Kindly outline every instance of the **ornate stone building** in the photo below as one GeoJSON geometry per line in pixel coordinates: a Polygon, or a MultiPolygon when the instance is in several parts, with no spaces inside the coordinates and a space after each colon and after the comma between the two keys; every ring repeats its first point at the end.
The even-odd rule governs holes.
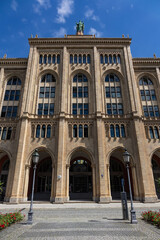
{"type": "Polygon", "coordinates": [[[130,48],[131,38],[98,38],[88,35],[78,34],[65,36],[64,38],[29,38],[30,48],[29,57],[24,59],[19,58],[13,59],[8,58],[0,59],[0,173],[0,179],[4,184],[3,199],[12,203],[24,202],[30,198],[33,174],[32,155],[35,149],[39,150],[40,158],[37,166],[35,188],[35,200],[47,200],[53,202],[63,202],[86,199],[101,202],[109,202],[120,197],[121,185],[121,179],[124,178],[126,191],[128,192],[128,186],[125,167],[122,156],[125,147],[131,155],[131,166],[130,171],[134,199],[147,202],[152,201],[157,201],[159,194],[156,180],[160,175],[160,58],[132,58],[130,48]]]}

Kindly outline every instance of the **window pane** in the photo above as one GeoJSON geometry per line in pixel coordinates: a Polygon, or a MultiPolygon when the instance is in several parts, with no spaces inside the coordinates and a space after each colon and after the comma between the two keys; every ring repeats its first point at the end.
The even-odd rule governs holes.
{"type": "Polygon", "coordinates": [[[54,115],[54,103],[51,103],[50,106],[50,110],[49,115],[54,115]]]}
{"type": "Polygon", "coordinates": [[[55,87],[51,87],[51,96],[49,97],[54,98],[55,98],[55,87]]]}
{"type": "Polygon", "coordinates": [[[45,98],[49,98],[49,95],[50,87],[46,87],[45,90],[45,98]]]}
{"type": "Polygon", "coordinates": [[[77,104],[72,104],[72,114],[75,115],[77,114],[77,104]]]}
{"type": "Polygon", "coordinates": [[[74,125],[73,128],[73,137],[76,138],[77,136],[77,125],[74,125]]]}
{"type": "Polygon", "coordinates": [[[6,139],[7,128],[5,127],[4,126],[1,139],[4,140],[6,139]]]}
{"type": "Polygon", "coordinates": [[[37,125],[36,132],[36,138],[39,138],[40,136],[40,125],[37,125]]]}
{"type": "Polygon", "coordinates": [[[12,129],[13,128],[9,127],[7,133],[7,138],[5,139],[9,140],[11,137],[12,129]]]}
{"type": "Polygon", "coordinates": [[[57,55],[57,64],[60,64],[60,55],[57,55]]]}
{"type": "Polygon", "coordinates": [[[84,87],[84,97],[87,98],[88,98],[88,87],[84,87]]]}
{"type": "Polygon", "coordinates": [[[8,101],[9,100],[9,96],[10,92],[9,90],[6,90],[5,94],[4,101],[8,101]]]}
{"type": "Polygon", "coordinates": [[[38,115],[42,115],[43,106],[44,105],[40,103],[39,105],[38,103],[38,115]]]}
{"type": "Polygon", "coordinates": [[[111,137],[115,137],[114,129],[114,125],[110,125],[110,135],[111,137]]]}
{"type": "Polygon", "coordinates": [[[120,132],[119,125],[116,125],[116,137],[120,137],[120,132]]]}
{"type": "Polygon", "coordinates": [[[10,93],[10,99],[8,100],[14,101],[15,95],[15,90],[11,90],[10,93]]]}
{"type": "Polygon", "coordinates": [[[103,55],[101,53],[100,58],[100,63],[103,64],[103,55]]]}
{"type": "Polygon", "coordinates": [[[73,55],[70,55],[70,62],[72,65],[73,61],[73,55]]]}
{"type": "Polygon", "coordinates": [[[84,74],[83,76],[83,82],[88,82],[88,80],[86,76],[84,74]]]}
{"type": "Polygon", "coordinates": [[[49,55],[48,58],[48,64],[51,64],[51,55],[49,55]]]}
{"type": "Polygon", "coordinates": [[[108,64],[108,57],[109,56],[105,55],[105,63],[108,64]]]}
{"type": "Polygon", "coordinates": [[[83,132],[82,125],[79,125],[79,137],[82,138],[83,136],[83,132]]]}
{"type": "Polygon", "coordinates": [[[83,63],[86,63],[86,55],[84,53],[83,58],[83,63]]]}
{"type": "Polygon", "coordinates": [[[149,127],[150,138],[153,139],[154,138],[153,129],[152,127],[149,127]]]}
{"type": "Polygon", "coordinates": [[[84,115],[88,115],[89,111],[89,109],[88,104],[84,104],[84,115]]]}
{"type": "Polygon", "coordinates": [[[87,137],[88,139],[88,125],[84,125],[84,137],[87,137]]]}
{"type": "Polygon", "coordinates": [[[78,98],[82,98],[82,87],[78,87],[78,98]]]}
{"type": "Polygon", "coordinates": [[[79,64],[83,63],[82,62],[82,57],[83,56],[79,55],[79,64]]]}
{"type": "Polygon", "coordinates": [[[80,104],[78,104],[78,114],[82,115],[83,113],[83,106],[80,102],[80,104]]]}
{"type": "Polygon", "coordinates": [[[51,126],[49,124],[47,127],[47,138],[50,138],[51,136],[51,126]]]}
{"type": "Polygon", "coordinates": [[[17,113],[18,107],[16,106],[13,107],[12,117],[16,117],[17,115],[17,113]]]}
{"type": "Polygon", "coordinates": [[[90,64],[90,55],[88,53],[87,58],[87,63],[90,64]]]}
{"type": "Polygon", "coordinates": [[[1,117],[5,117],[6,115],[6,113],[7,107],[5,106],[2,107],[1,117]]]}
{"type": "Polygon", "coordinates": [[[125,129],[124,125],[121,125],[121,135],[123,139],[125,136],[125,129]]]}
{"type": "Polygon", "coordinates": [[[56,60],[55,55],[53,55],[52,58],[52,63],[55,64],[56,60]]]}
{"type": "Polygon", "coordinates": [[[6,117],[11,117],[12,111],[12,106],[8,106],[7,111],[6,117]]]}
{"type": "Polygon", "coordinates": [[[19,101],[20,94],[20,90],[16,90],[15,97],[15,101],[19,101]]]}
{"type": "Polygon", "coordinates": [[[77,55],[74,55],[74,63],[77,63],[77,55]]]}
{"type": "Polygon", "coordinates": [[[45,129],[46,129],[45,125],[43,125],[41,131],[41,137],[44,138],[45,138],[45,129]]]}

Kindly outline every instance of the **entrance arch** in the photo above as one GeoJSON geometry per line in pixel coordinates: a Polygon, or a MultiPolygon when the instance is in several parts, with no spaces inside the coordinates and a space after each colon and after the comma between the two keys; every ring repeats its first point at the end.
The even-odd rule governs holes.
{"type": "Polygon", "coordinates": [[[2,152],[4,151],[0,152],[0,182],[4,183],[3,184],[2,187],[3,191],[1,195],[0,196],[0,201],[4,201],[5,199],[5,198],[7,191],[7,187],[8,179],[10,164],[10,160],[7,154],[5,153],[7,152],[2,152]]]}
{"type": "Polygon", "coordinates": [[[154,154],[152,158],[152,168],[154,180],[155,188],[158,200],[159,198],[160,200],[160,187],[157,182],[157,179],[160,178],[160,150],[157,150],[154,154]]]}
{"type": "MultiPolygon", "coordinates": [[[[39,152],[39,162],[37,166],[35,180],[35,181],[34,200],[39,201],[50,201],[51,195],[52,179],[52,161],[51,157],[48,152],[43,149],[41,149],[37,152],[39,152]]],[[[31,166],[29,181],[28,194],[28,199],[32,198],[31,197],[32,186],[33,176],[33,162],[31,166]]]]}
{"type": "Polygon", "coordinates": [[[70,200],[92,200],[92,170],[91,163],[86,159],[79,157],[81,158],[74,159],[71,164],[69,174],[69,186],[70,200]]]}
{"type": "MultiPolygon", "coordinates": [[[[127,173],[126,168],[123,161],[123,154],[124,150],[121,148],[117,148],[119,149],[114,150],[111,155],[110,158],[110,176],[111,192],[112,200],[116,200],[121,199],[120,193],[122,192],[122,179],[124,179],[124,187],[127,194],[127,198],[129,198],[129,189],[127,173]]],[[[133,196],[134,196],[132,180],[132,174],[130,170],[130,175],[132,188],[132,192],[133,196]]]]}

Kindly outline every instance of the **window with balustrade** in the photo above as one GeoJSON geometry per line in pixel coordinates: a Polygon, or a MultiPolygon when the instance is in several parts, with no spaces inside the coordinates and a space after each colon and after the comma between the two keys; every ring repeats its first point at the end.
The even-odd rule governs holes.
{"type": "Polygon", "coordinates": [[[147,77],[145,76],[141,78],[139,82],[139,86],[141,99],[143,113],[145,117],[159,117],[159,108],[158,104],[157,99],[155,88],[153,82],[147,77]]]}
{"type": "Polygon", "coordinates": [[[38,114],[39,116],[46,115],[54,115],[55,98],[56,86],[56,78],[51,74],[46,74],[42,76],[40,82],[39,90],[38,107],[38,114]]]}
{"type": "Polygon", "coordinates": [[[3,100],[3,104],[1,112],[1,117],[12,118],[13,118],[17,117],[18,113],[18,109],[20,97],[21,89],[21,80],[17,77],[13,77],[9,79],[7,83],[3,100]]]}

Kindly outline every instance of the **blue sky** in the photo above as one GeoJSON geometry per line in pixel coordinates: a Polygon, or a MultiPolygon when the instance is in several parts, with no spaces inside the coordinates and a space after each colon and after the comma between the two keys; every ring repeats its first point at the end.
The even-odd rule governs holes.
{"type": "Polygon", "coordinates": [[[127,37],[128,33],[132,39],[131,50],[133,57],[153,57],[154,52],[158,58],[160,55],[160,0],[80,0],[4,0],[0,0],[0,27],[1,31],[0,46],[0,58],[2,58],[6,52],[8,58],[13,57],[28,57],[29,49],[28,38],[33,34],[34,38],[37,33],[39,37],[62,37],[66,34],[75,34],[75,29],[76,23],[80,20],[84,21],[85,25],[85,34],[94,34],[98,37],[122,37],[122,33],[127,37]]]}

